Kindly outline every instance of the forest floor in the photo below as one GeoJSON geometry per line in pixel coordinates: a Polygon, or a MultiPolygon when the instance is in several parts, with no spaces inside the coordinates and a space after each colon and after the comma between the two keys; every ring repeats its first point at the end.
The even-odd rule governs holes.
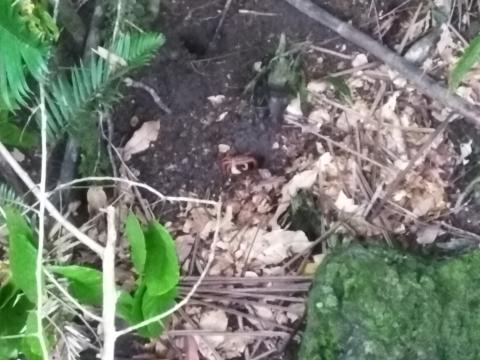
{"type": "MultiPolygon", "coordinates": [[[[461,119],[437,132],[449,114],[442,104],[424,94],[364,50],[348,42],[280,0],[233,0],[220,27],[225,1],[178,0],[166,2],[155,25],[168,39],[154,62],[133,78],[140,86],[128,89],[125,97],[113,110],[114,135],[112,144],[117,148],[136,147],[119,170],[167,195],[221,201],[223,210],[220,221],[212,206],[191,203],[181,206],[166,203],[141,190],[142,208],[165,223],[174,236],[182,266],[181,296],[185,295],[206,266],[217,227],[218,235],[211,269],[187,306],[170,320],[164,336],[149,345],[131,338],[118,341],[118,358],[199,359],[258,359],[292,358],[299,341],[305,315],[305,301],[312,275],[330,247],[355,239],[373,238],[420,251],[441,251],[478,244],[480,201],[469,200],[473,187],[466,187],[478,175],[479,130],[461,119]],[[250,93],[244,90],[261,68],[275,53],[283,32],[289,48],[300,48],[301,68],[307,102],[291,97],[284,113],[275,114],[268,89],[250,93]]],[[[314,2],[400,54],[432,28],[432,9],[422,1],[319,0],[314,2]]],[[[417,65],[439,81],[444,81],[478,20],[466,10],[460,23],[443,27],[439,39],[417,65]]],[[[475,84],[475,74],[465,80],[459,91],[463,97],[478,102],[480,88],[475,84]]]]}

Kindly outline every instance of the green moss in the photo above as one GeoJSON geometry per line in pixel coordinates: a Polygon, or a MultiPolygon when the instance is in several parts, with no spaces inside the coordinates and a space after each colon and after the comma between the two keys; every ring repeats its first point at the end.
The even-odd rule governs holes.
{"type": "Polygon", "coordinates": [[[299,360],[426,359],[480,359],[480,252],[475,252],[450,260],[430,260],[410,255],[396,250],[375,246],[353,245],[347,248],[339,249],[328,256],[319,268],[309,297],[307,326],[299,355],[299,360]]]}

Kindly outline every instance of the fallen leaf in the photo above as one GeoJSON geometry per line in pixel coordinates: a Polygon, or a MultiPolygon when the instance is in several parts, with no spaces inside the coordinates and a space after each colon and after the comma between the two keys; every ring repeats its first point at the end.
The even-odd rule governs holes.
{"type": "Polygon", "coordinates": [[[226,97],[223,95],[212,95],[207,98],[210,103],[215,107],[217,107],[223,103],[225,101],[226,97]]]}
{"type": "Polygon", "coordinates": [[[143,151],[149,148],[151,142],[157,140],[158,135],[160,128],[160,121],[147,121],[137,130],[126,144],[123,150],[123,157],[124,161],[129,161],[132,155],[143,151]]]}
{"type": "Polygon", "coordinates": [[[424,245],[433,243],[441,231],[441,227],[438,225],[427,225],[417,231],[417,240],[416,238],[417,243],[424,245]]]}
{"type": "Polygon", "coordinates": [[[87,192],[87,194],[88,212],[91,213],[107,207],[107,196],[105,192],[102,187],[98,186],[90,186],[87,192]]]}
{"type": "MultiPolygon", "coordinates": [[[[200,329],[204,330],[219,331],[226,331],[228,324],[228,318],[224,311],[220,310],[210,310],[205,312],[201,314],[199,321],[199,325],[200,329]]],[[[217,347],[224,341],[224,336],[207,336],[205,337],[212,346],[217,347]]]]}
{"type": "Polygon", "coordinates": [[[364,54],[359,54],[355,56],[355,57],[352,61],[352,67],[358,67],[364,65],[368,63],[368,59],[366,55],[364,54]]]}
{"type": "Polygon", "coordinates": [[[300,190],[304,189],[308,189],[312,187],[316,181],[318,176],[318,169],[313,169],[311,170],[307,170],[297,174],[291,179],[287,185],[289,195],[294,196],[300,190]]]}
{"type": "Polygon", "coordinates": [[[335,200],[335,205],[337,209],[348,213],[352,213],[358,210],[358,205],[355,204],[354,200],[346,196],[346,194],[342,191],[340,191],[338,195],[336,202],[335,200]]]}

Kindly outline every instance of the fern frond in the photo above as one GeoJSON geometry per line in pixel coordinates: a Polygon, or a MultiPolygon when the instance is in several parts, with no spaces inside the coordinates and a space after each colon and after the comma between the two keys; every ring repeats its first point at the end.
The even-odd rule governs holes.
{"type": "Polygon", "coordinates": [[[11,187],[4,183],[0,183],[0,208],[7,207],[9,207],[20,208],[23,203],[24,205],[24,203],[21,197],[16,194],[16,193],[11,187]]]}
{"type": "Polygon", "coordinates": [[[155,53],[164,43],[163,35],[147,33],[136,33],[134,34],[120,34],[117,40],[110,50],[115,56],[120,57],[126,61],[126,65],[110,70],[108,59],[93,55],[88,61],[72,69],[70,77],[60,76],[53,82],[47,91],[46,102],[48,114],[48,124],[49,135],[53,138],[58,138],[67,130],[72,130],[84,120],[86,116],[91,116],[92,112],[100,106],[111,105],[118,97],[118,85],[120,80],[126,73],[146,64],[153,57],[155,53]]]}
{"type": "Polygon", "coordinates": [[[162,34],[154,33],[140,33],[127,33],[119,37],[115,44],[113,44],[111,51],[125,60],[129,67],[133,67],[137,68],[146,64],[153,58],[155,51],[165,43],[165,38],[162,34]]]}
{"type": "Polygon", "coordinates": [[[30,31],[28,24],[21,15],[18,3],[11,0],[0,0],[0,106],[9,110],[13,109],[19,104],[25,104],[25,101],[29,94],[29,88],[27,82],[27,75],[30,74],[37,80],[42,80],[47,68],[46,58],[48,47],[37,34],[30,31]]]}

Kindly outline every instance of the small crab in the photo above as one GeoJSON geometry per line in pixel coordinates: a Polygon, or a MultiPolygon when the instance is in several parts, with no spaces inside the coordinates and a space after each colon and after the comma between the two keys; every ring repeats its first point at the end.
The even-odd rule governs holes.
{"type": "Polygon", "coordinates": [[[234,155],[226,154],[220,161],[220,166],[223,173],[229,175],[238,175],[247,171],[255,169],[258,167],[258,163],[255,157],[251,155],[234,155]]]}

